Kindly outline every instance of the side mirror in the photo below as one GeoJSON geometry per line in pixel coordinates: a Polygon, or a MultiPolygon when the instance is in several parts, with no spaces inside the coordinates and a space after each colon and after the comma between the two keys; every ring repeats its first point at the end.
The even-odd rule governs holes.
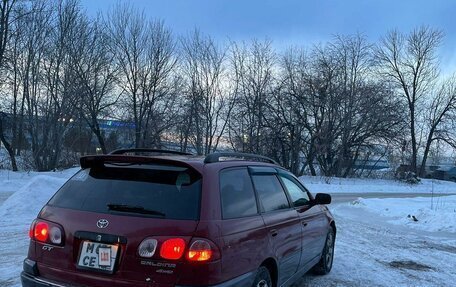
{"type": "Polygon", "coordinates": [[[317,193],[314,200],[314,205],[321,204],[330,204],[331,202],[331,195],[324,193],[317,193]]]}

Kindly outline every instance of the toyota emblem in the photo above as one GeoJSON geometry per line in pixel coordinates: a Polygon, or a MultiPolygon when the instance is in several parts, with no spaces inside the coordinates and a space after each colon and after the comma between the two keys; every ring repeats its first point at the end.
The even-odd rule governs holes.
{"type": "Polygon", "coordinates": [[[105,219],[99,219],[97,222],[97,227],[100,228],[105,228],[109,225],[109,221],[105,219]]]}

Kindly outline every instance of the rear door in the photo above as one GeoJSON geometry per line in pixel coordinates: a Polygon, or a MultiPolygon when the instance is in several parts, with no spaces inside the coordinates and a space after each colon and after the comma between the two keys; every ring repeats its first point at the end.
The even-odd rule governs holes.
{"type": "Polygon", "coordinates": [[[279,177],[287,191],[292,202],[293,206],[299,215],[302,231],[303,229],[302,238],[302,255],[299,266],[304,267],[311,261],[321,254],[325,240],[328,227],[328,220],[320,205],[312,206],[310,203],[311,198],[309,193],[299,181],[292,175],[286,172],[280,171],[279,177]]]}
{"type": "Polygon", "coordinates": [[[264,167],[250,167],[250,172],[257,196],[260,209],[264,222],[269,233],[270,246],[274,250],[276,259],[278,263],[279,276],[278,277],[279,285],[285,282],[296,273],[300,261],[302,244],[301,246],[302,230],[299,215],[295,209],[291,207],[286,194],[277,176],[277,172],[274,168],[264,167]]]}
{"type": "Polygon", "coordinates": [[[255,271],[264,259],[265,253],[265,249],[268,248],[268,232],[265,227],[264,222],[259,212],[253,187],[247,167],[226,168],[220,172],[220,188],[222,215],[221,231],[223,239],[222,254],[222,273],[225,280],[237,277],[251,271],[255,271]]]}

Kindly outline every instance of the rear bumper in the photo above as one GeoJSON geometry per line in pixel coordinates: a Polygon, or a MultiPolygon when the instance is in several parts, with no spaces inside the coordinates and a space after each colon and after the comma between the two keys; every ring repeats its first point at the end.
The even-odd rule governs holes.
{"type": "Polygon", "coordinates": [[[25,259],[23,263],[23,271],[21,274],[21,282],[23,287],[72,287],[69,285],[65,285],[55,282],[50,281],[46,279],[39,277],[39,274],[36,262],[29,259],[25,259]]]}
{"type": "MultiPolygon", "coordinates": [[[[42,278],[38,277],[22,272],[21,277],[22,286],[25,287],[72,287],[69,285],[64,285],[57,283],[48,281],[42,278]]],[[[239,287],[252,286],[255,274],[252,272],[245,274],[233,279],[223,283],[210,286],[213,287],[239,287]]],[[[178,287],[192,287],[190,286],[175,286],[178,287]]]]}
{"type": "Polygon", "coordinates": [[[28,259],[25,259],[23,263],[23,270],[24,270],[21,274],[21,282],[23,287],[69,287],[71,286],[67,286],[54,282],[52,282],[38,276],[39,274],[36,262],[33,261],[28,259]]]}
{"type": "MultiPolygon", "coordinates": [[[[39,276],[39,274],[36,262],[25,258],[23,265],[23,270],[24,270],[21,274],[21,282],[23,287],[76,287],[76,285],[70,285],[49,280],[39,276]]],[[[208,286],[209,287],[239,287],[252,286],[253,282],[255,278],[255,272],[249,272],[242,275],[232,279],[219,284],[208,286]]],[[[177,285],[174,287],[191,287],[193,286],[181,285],[177,285]]]]}
{"type": "Polygon", "coordinates": [[[57,283],[51,282],[41,278],[22,272],[21,275],[21,282],[23,287],[70,287],[70,285],[62,285],[57,283]]]}
{"type": "MultiPolygon", "coordinates": [[[[240,276],[222,283],[215,285],[207,286],[210,287],[241,287],[252,286],[253,282],[255,278],[255,272],[250,272],[240,276]]],[[[176,285],[176,287],[193,287],[191,286],[186,286],[176,285]]]]}

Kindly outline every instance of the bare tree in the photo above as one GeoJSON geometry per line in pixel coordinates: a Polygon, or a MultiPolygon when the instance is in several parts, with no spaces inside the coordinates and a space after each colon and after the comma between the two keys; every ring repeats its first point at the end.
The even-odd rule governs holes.
{"type": "Polygon", "coordinates": [[[160,134],[171,125],[170,111],[176,94],[173,74],[177,59],[175,55],[175,44],[170,30],[167,29],[162,21],[148,21],[143,14],[136,11],[129,6],[119,6],[109,15],[108,28],[112,42],[113,50],[120,75],[118,84],[123,94],[127,97],[124,103],[133,119],[135,126],[135,146],[140,147],[146,145],[160,145],[160,134]]]}
{"type": "Polygon", "coordinates": [[[73,98],[73,105],[78,110],[78,115],[90,128],[93,133],[96,137],[103,153],[107,153],[105,141],[105,137],[99,123],[100,118],[107,117],[116,103],[118,97],[113,95],[117,75],[117,71],[114,65],[114,55],[110,46],[110,39],[104,31],[103,26],[98,19],[92,22],[84,16],[78,28],[80,36],[71,43],[71,54],[73,71],[77,85],[74,86],[77,96],[73,98]]]}
{"type": "Polygon", "coordinates": [[[302,152],[307,145],[309,139],[306,131],[306,127],[301,120],[302,114],[306,112],[301,110],[299,105],[296,104],[295,99],[292,94],[294,92],[287,89],[291,87],[284,83],[274,91],[270,100],[266,103],[268,111],[265,118],[265,132],[267,137],[266,142],[267,148],[265,148],[268,155],[274,158],[285,167],[295,174],[302,174],[301,161],[302,152]]]}
{"type": "MultiPolygon", "coordinates": [[[[5,54],[6,54],[9,41],[11,37],[11,28],[13,19],[18,15],[14,15],[14,11],[16,0],[1,0],[0,5],[0,73],[4,71],[5,54]]],[[[18,170],[15,156],[14,149],[11,142],[8,141],[5,135],[4,121],[5,117],[5,113],[0,110],[0,141],[5,147],[10,157],[12,168],[14,171],[18,170]]],[[[18,103],[15,100],[14,103],[18,103]]],[[[1,80],[1,74],[0,75],[1,80]]]]}
{"type": "Polygon", "coordinates": [[[186,107],[187,107],[185,123],[184,125],[186,129],[183,149],[186,150],[186,142],[189,137],[198,154],[207,154],[215,151],[224,132],[227,120],[230,115],[234,102],[229,94],[228,87],[223,85],[227,82],[225,67],[226,49],[218,46],[211,38],[201,35],[199,31],[195,30],[193,34],[181,40],[182,48],[182,69],[185,80],[186,107]]]}
{"type": "Polygon", "coordinates": [[[229,120],[229,126],[230,140],[234,148],[239,150],[248,152],[265,153],[264,149],[266,146],[263,142],[267,137],[264,130],[265,124],[266,102],[271,97],[274,87],[274,65],[276,61],[276,56],[271,46],[271,41],[263,41],[253,40],[250,45],[233,43],[231,53],[232,78],[233,84],[234,94],[236,98],[236,104],[233,110],[232,116],[229,120]]]}
{"type": "MultiPolygon", "coordinates": [[[[371,79],[372,70],[369,64],[371,59],[370,46],[361,35],[354,36],[339,36],[333,41],[324,46],[317,46],[309,53],[303,50],[291,49],[283,57],[281,62],[279,96],[281,101],[271,107],[271,111],[282,111],[273,121],[273,127],[283,127],[288,135],[283,137],[281,143],[288,143],[291,159],[296,161],[301,152],[305,155],[306,161],[302,168],[307,166],[312,174],[316,174],[314,162],[318,162],[320,169],[325,175],[349,176],[360,156],[368,152],[375,143],[383,143],[396,135],[401,118],[400,107],[391,95],[392,90],[382,83],[371,79]]],[[[290,165],[294,172],[298,171],[299,161],[290,165]]]]}
{"type": "Polygon", "coordinates": [[[59,164],[62,154],[62,148],[63,140],[74,116],[74,111],[71,104],[73,95],[74,86],[71,57],[69,53],[70,43],[78,37],[78,24],[81,19],[81,11],[77,1],[70,0],[66,1],[57,1],[56,7],[54,2],[40,1],[35,2],[37,10],[27,18],[26,26],[29,31],[24,57],[24,70],[23,85],[24,99],[26,103],[26,128],[30,137],[32,153],[35,166],[38,170],[48,170],[55,169],[59,164]]]}
{"type": "Polygon", "coordinates": [[[0,67],[4,66],[3,65],[4,57],[10,37],[11,27],[12,22],[14,18],[14,14],[13,16],[16,0],[1,0],[0,3],[0,67]]]}
{"type": "Polygon", "coordinates": [[[426,118],[427,130],[427,135],[423,155],[419,172],[420,176],[424,175],[425,168],[432,144],[436,141],[441,141],[445,142],[455,149],[456,147],[456,134],[455,129],[456,127],[454,121],[456,114],[456,80],[455,75],[444,81],[436,91],[434,96],[430,102],[426,118]]]}
{"type": "Polygon", "coordinates": [[[377,46],[375,50],[376,61],[379,68],[379,75],[391,81],[400,92],[400,94],[407,104],[409,120],[408,121],[412,151],[411,166],[412,170],[416,173],[419,148],[419,140],[418,136],[420,133],[417,126],[419,119],[420,110],[426,97],[431,92],[438,74],[438,65],[436,57],[436,50],[442,41],[443,35],[441,31],[432,29],[428,27],[421,27],[413,31],[407,35],[394,31],[389,32],[380,42],[377,46]]]}
{"type": "Polygon", "coordinates": [[[337,110],[340,124],[340,138],[336,145],[337,150],[332,173],[337,175],[346,177],[352,170],[361,155],[365,158],[379,143],[386,146],[385,142],[390,140],[398,134],[398,127],[402,120],[399,109],[401,105],[395,99],[393,90],[386,84],[370,78],[373,73],[372,64],[372,53],[371,46],[361,34],[350,36],[337,36],[335,40],[329,44],[329,52],[335,55],[337,67],[337,96],[342,99],[337,110]]]}

